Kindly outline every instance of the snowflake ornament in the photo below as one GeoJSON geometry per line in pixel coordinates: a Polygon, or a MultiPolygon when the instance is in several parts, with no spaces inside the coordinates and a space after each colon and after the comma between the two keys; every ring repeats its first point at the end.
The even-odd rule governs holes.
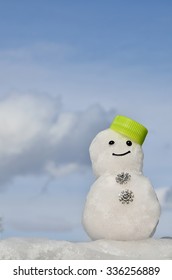
{"type": "Polygon", "coordinates": [[[120,184],[125,184],[131,179],[131,175],[129,173],[125,173],[123,172],[119,174],[116,176],[116,182],[120,184]]]}
{"type": "Polygon", "coordinates": [[[133,202],[134,198],[134,193],[131,191],[127,189],[125,190],[123,190],[119,195],[119,201],[123,204],[130,204],[128,203],[133,202]]]}

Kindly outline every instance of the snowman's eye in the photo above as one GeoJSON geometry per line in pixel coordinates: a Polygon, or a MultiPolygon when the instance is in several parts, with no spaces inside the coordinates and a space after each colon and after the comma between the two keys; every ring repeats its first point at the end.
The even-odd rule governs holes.
{"type": "Polygon", "coordinates": [[[115,143],[112,139],[110,142],[109,140],[109,145],[113,145],[115,143]]]}
{"type": "Polygon", "coordinates": [[[126,144],[129,146],[132,146],[132,142],[129,140],[127,142],[126,140],[126,144]]]}

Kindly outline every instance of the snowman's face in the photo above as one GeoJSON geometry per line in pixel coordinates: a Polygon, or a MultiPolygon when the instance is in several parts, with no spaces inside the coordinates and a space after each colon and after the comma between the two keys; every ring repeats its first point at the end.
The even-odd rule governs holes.
{"type": "Polygon", "coordinates": [[[142,171],[143,154],[141,146],[130,139],[116,132],[111,129],[107,129],[99,133],[93,140],[90,146],[90,155],[94,171],[97,176],[103,175],[104,173],[108,173],[113,174],[117,172],[130,171],[142,171]]]}

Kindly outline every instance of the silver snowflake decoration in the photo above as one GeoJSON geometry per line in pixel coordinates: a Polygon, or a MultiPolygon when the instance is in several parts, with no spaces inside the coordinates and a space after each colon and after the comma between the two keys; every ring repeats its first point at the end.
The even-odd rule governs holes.
{"type": "Polygon", "coordinates": [[[125,190],[123,190],[119,195],[119,201],[123,204],[130,204],[128,203],[133,202],[134,198],[134,193],[131,191],[127,189],[125,190]]]}
{"type": "Polygon", "coordinates": [[[125,173],[123,172],[119,174],[116,176],[116,182],[120,184],[125,184],[131,179],[131,175],[129,173],[125,173]]]}

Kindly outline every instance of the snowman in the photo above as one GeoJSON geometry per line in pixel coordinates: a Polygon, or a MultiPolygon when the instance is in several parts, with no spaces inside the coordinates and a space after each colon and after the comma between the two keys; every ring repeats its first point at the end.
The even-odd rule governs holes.
{"type": "Polygon", "coordinates": [[[93,140],[90,146],[90,156],[92,163],[93,170],[97,178],[95,182],[91,187],[86,200],[83,216],[83,226],[90,237],[94,240],[101,239],[124,240],[137,240],[151,237],[154,233],[159,220],[160,212],[160,206],[156,195],[149,179],[144,176],[142,172],[143,162],[143,156],[142,145],[147,134],[147,129],[139,123],[125,116],[116,116],[109,128],[99,133],[93,140]]]}

